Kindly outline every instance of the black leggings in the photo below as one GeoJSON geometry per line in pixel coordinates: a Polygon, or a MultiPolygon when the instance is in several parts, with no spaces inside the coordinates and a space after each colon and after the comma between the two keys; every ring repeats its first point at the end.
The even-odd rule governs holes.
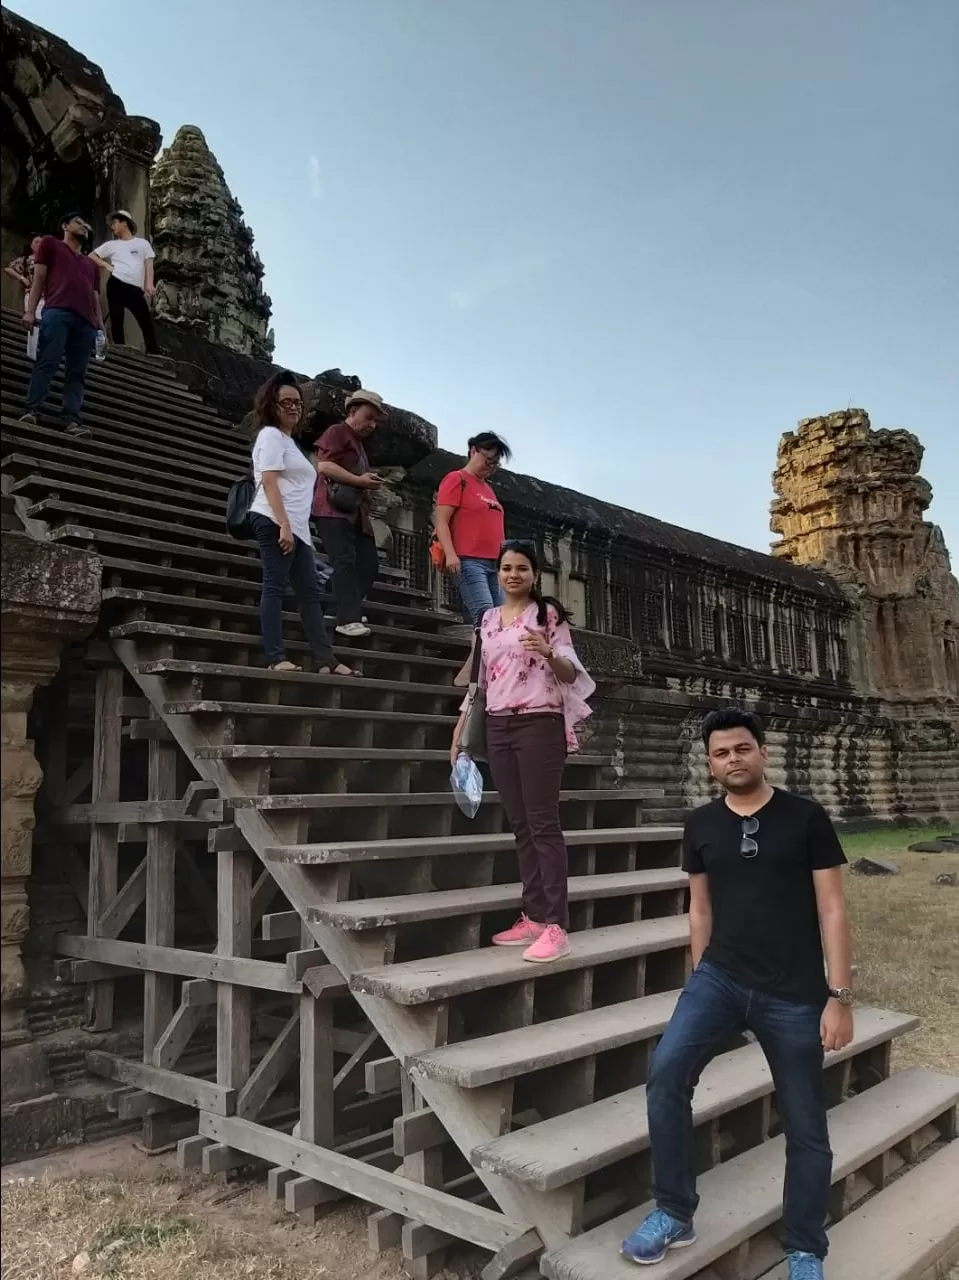
{"type": "Polygon", "coordinates": [[[112,339],[115,345],[124,344],[125,314],[128,308],[140,327],[147,351],[155,355],[159,350],[149,305],[143,290],[118,279],[112,273],[107,280],[106,292],[110,315],[112,339]]]}

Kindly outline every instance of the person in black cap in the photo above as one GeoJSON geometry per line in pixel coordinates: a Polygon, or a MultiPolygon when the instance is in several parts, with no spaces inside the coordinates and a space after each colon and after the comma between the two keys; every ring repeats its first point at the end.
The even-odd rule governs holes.
{"type": "Polygon", "coordinates": [[[95,249],[90,258],[108,273],[106,293],[110,316],[112,341],[116,346],[124,343],[125,311],[130,310],[140,328],[148,354],[160,353],[149,306],[156,293],[154,278],[155,251],[145,238],[137,236],[137,225],[130,213],[123,209],[110,213],[109,222],[113,238],[95,249]]]}
{"type": "Polygon", "coordinates": [[[80,250],[91,229],[83,214],[71,211],[60,219],[62,239],[44,235],[36,249],[33,278],[22,321],[29,334],[37,325],[37,311],[41,298],[44,302],[36,360],[29,383],[24,414],[20,421],[35,423],[60,364],[65,362],[61,414],[64,430],[74,436],[90,435],[89,429],[81,425],[86,373],[98,330],[102,328],[98,267],[80,250]]]}

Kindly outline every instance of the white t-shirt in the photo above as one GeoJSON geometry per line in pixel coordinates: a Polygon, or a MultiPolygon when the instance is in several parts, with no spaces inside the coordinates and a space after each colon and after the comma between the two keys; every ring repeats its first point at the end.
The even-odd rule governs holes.
{"type": "Polygon", "coordinates": [[[312,540],[309,522],[312,508],[317,473],[313,465],[290,436],[273,426],[264,426],[258,432],[252,454],[254,480],[257,486],[256,494],[250,510],[277,522],[262,485],[263,471],[279,472],[278,486],[294,536],[312,547],[312,540]]]}
{"type": "Polygon", "coordinates": [[[95,249],[96,256],[112,264],[114,278],[142,290],[145,283],[145,262],[155,258],[155,253],[149,242],[144,238],[135,236],[128,239],[112,239],[95,249]]]}

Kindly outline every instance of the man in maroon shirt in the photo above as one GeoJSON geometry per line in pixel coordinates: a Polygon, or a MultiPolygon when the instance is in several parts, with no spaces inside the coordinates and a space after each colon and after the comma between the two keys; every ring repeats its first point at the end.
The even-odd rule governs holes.
{"type": "Polygon", "coordinates": [[[26,410],[20,421],[35,423],[60,365],[64,361],[64,384],[60,419],[66,433],[73,436],[90,435],[89,429],[81,423],[86,371],[102,321],[99,294],[99,272],[97,266],[81,253],[81,248],[90,231],[88,221],[78,213],[68,213],[61,220],[62,239],[46,236],[42,238],[35,255],[34,277],[22,321],[29,333],[37,324],[36,310],[40,299],[44,299],[37,354],[27,393],[26,410]]]}
{"type": "Polygon", "coordinates": [[[378,575],[378,558],[369,509],[368,494],[382,485],[382,479],[371,470],[363,442],[386,417],[382,397],[374,392],[360,389],[347,399],[345,421],[329,427],[318,440],[316,447],[318,479],[315,492],[313,513],[318,531],[334,569],[333,589],[336,602],[336,632],[351,638],[368,636],[371,632],[362,617],[362,605],[378,575]]]}

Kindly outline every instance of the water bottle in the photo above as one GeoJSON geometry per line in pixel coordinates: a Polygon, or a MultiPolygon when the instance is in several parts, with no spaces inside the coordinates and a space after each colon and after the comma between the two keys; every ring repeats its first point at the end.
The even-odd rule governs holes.
{"type": "Polygon", "coordinates": [[[106,358],[106,337],[105,333],[102,329],[97,331],[95,342],[95,360],[102,363],[106,358]]]}

